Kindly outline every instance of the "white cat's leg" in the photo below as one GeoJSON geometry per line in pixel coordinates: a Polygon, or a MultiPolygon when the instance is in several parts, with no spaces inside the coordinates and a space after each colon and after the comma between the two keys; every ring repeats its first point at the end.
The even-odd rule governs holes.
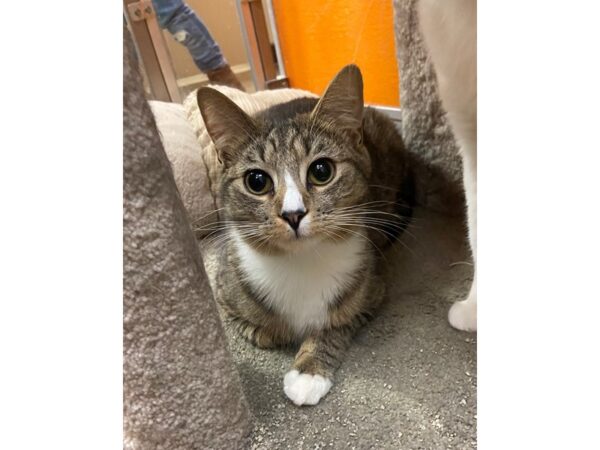
{"type": "Polygon", "coordinates": [[[477,331],[477,284],[475,278],[468,296],[466,300],[455,302],[450,309],[448,315],[448,320],[453,327],[464,331],[477,331]]]}
{"type": "Polygon", "coordinates": [[[464,170],[463,175],[467,208],[469,232],[469,237],[475,268],[474,280],[466,300],[455,303],[451,308],[448,315],[449,322],[455,328],[466,331],[477,331],[477,291],[476,272],[477,250],[477,168],[476,147],[467,145],[462,148],[464,170]]]}
{"type": "Polygon", "coordinates": [[[313,375],[305,373],[301,373],[295,369],[288,372],[284,378],[284,391],[288,398],[294,402],[297,406],[306,405],[316,405],[329,391],[332,385],[331,380],[320,375],[313,375]]]}
{"type": "MultiPolygon", "coordinates": [[[[477,239],[477,64],[476,40],[477,33],[476,18],[477,0],[420,0],[418,5],[421,29],[436,71],[440,95],[457,141],[461,148],[464,169],[463,176],[466,197],[470,240],[474,263],[476,263],[477,239]]],[[[467,299],[454,304],[449,313],[449,320],[452,326],[462,330],[475,331],[477,327],[477,285],[475,279],[467,299]]]]}

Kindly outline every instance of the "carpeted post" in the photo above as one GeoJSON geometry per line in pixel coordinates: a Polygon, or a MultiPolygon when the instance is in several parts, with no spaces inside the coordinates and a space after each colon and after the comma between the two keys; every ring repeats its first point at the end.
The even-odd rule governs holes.
{"type": "Polygon", "coordinates": [[[245,447],[250,430],[250,414],[226,344],[226,340],[201,259],[185,210],[175,185],[172,170],[161,144],[153,116],[143,93],[129,32],[124,29],[124,147],[123,151],[124,179],[124,366],[124,449],[237,449],[245,447]]]}
{"type": "Polygon", "coordinates": [[[427,56],[419,26],[417,10],[417,0],[393,0],[394,10],[395,34],[398,64],[400,75],[400,91],[402,115],[402,128],[404,141],[415,162],[415,171],[417,203],[443,213],[456,214],[464,214],[465,209],[462,182],[462,166],[453,135],[441,104],[439,97],[435,72],[427,56]]]}

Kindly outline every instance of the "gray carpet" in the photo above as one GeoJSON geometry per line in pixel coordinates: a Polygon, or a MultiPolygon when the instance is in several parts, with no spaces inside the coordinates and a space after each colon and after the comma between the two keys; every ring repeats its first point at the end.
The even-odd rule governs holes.
{"type": "MultiPolygon", "coordinates": [[[[421,208],[416,212],[414,223],[400,241],[387,252],[387,282],[390,287],[390,298],[373,321],[359,332],[334,380],[334,385],[329,394],[315,407],[296,407],[283,395],[282,380],[292,361],[295,352],[259,350],[228,331],[230,345],[250,407],[255,417],[251,448],[262,449],[374,448],[379,449],[476,449],[476,335],[457,331],[449,327],[446,316],[450,303],[466,295],[473,274],[464,237],[464,226],[459,218],[451,218],[421,208]]],[[[215,248],[204,248],[203,252],[208,274],[214,287],[215,267],[215,248]]]]}

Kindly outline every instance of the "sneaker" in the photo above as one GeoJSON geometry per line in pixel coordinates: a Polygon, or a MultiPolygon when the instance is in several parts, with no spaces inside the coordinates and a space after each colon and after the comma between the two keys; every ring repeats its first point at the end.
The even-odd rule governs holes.
{"type": "Polygon", "coordinates": [[[220,68],[211,71],[207,71],[206,74],[211,83],[228,86],[234,88],[238,89],[244,92],[246,91],[243,86],[239,80],[233,72],[228,64],[220,68]]]}

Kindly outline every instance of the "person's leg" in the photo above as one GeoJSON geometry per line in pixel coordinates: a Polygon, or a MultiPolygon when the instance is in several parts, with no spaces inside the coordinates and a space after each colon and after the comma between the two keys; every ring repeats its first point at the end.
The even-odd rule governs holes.
{"type": "Polygon", "coordinates": [[[165,29],[167,24],[172,17],[179,8],[184,5],[183,0],[152,0],[153,5],[156,16],[158,21],[161,28],[165,29]]]}
{"type": "Polygon", "coordinates": [[[159,24],[162,28],[166,28],[173,36],[179,42],[187,48],[198,68],[207,75],[212,82],[219,84],[224,84],[244,90],[241,84],[231,70],[219,47],[204,24],[191,8],[186,5],[182,0],[153,0],[155,10],[159,24]]]}

